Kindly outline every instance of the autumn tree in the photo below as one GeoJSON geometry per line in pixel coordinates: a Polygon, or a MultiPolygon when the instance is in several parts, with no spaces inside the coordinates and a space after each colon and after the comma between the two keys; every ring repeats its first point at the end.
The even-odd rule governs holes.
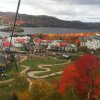
{"type": "Polygon", "coordinates": [[[33,81],[32,90],[31,89],[33,100],[61,100],[61,96],[60,95],[56,90],[54,86],[46,81],[42,80],[35,80],[37,81],[33,81]]]}
{"type": "Polygon", "coordinates": [[[76,88],[81,92],[82,92],[86,93],[87,97],[87,100],[91,100],[93,95],[97,95],[96,92],[96,90],[99,90],[97,87],[96,81],[99,76],[100,76],[100,71],[99,73],[100,69],[100,60],[95,57],[94,55],[88,54],[86,55],[85,55],[82,57],[76,60],[75,65],[75,67],[77,71],[79,79],[76,81],[76,85],[77,87],[76,88]]]}
{"type": "Polygon", "coordinates": [[[16,75],[15,76],[13,86],[16,90],[15,91],[16,96],[17,94],[18,100],[32,100],[31,93],[29,90],[29,83],[26,77],[22,75],[18,74],[16,75]]]}
{"type": "Polygon", "coordinates": [[[99,94],[100,94],[99,86],[100,82],[99,80],[100,76],[100,60],[95,57],[96,56],[89,54],[87,54],[79,58],[75,61],[76,62],[72,64],[67,67],[64,71],[62,75],[61,82],[59,83],[61,83],[59,88],[60,92],[64,93],[65,89],[69,88],[70,87],[74,87],[80,94],[84,94],[85,97],[86,95],[87,100],[91,100],[96,96],[99,94]]]}

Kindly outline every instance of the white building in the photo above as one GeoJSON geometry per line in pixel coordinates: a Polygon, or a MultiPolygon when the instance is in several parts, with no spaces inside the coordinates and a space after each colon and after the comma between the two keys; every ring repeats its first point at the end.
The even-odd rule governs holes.
{"type": "Polygon", "coordinates": [[[80,46],[82,47],[86,47],[90,49],[96,50],[96,49],[100,48],[100,35],[95,35],[97,36],[83,38],[81,40],[80,46]]]}

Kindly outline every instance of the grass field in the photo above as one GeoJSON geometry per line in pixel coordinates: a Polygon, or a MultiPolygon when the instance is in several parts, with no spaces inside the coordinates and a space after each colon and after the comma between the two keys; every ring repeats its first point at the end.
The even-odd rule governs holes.
{"type": "MultiPolygon", "coordinates": [[[[64,64],[62,63],[67,63],[68,61],[69,60],[61,59],[63,60],[56,58],[56,59],[52,57],[35,57],[35,58],[27,60],[24,61],[19,64],[24,65],[30,67],[30,70],[39,71],[46,71],[43,69],[38,68],[38,65],[42,65],[45,64],[43,65],[47,64],[51,64],[54,66],[45,66],[45,68],[50,68],[51,71],[50,72],[46,72],[35,74],[39,76],[50,74],[56,72],[65,70],[63,69],[66,68],[68,64],[64,64]],[[55,64],[63,64],[61,65],[53,65],[55,64]]],[[[53,79],[51,78],[59,79],[60,75],[58,75],[57,76],[46,78],[48,79],[45,79],[49,81],[53,79]]]]}
{"type": "MultiPolygon", "coordinates": [[[[9,68],[7,68],[6,72],[5,72],[7,76],[5,79],[5,77],[0,79],[0,81],[1,81],[13,78],[14,74],[17,73],[17,71],[14,63],[13,63],[9,65],[9,68]]],[[[19,72],[23,70],[24,68],[19,65],[17,66],[18,68],[18,72],[19,72]]]]}
{"type": "MultiPolygon", "coordinates": [[[[39,57],[35,58],[31,60],[26,60],[19,64],[23,65],[28,66],[33,70],[42,70],[38,68],[37,65],[44,64],[59,64],[67,62],[67,60],[53,59],[55,58],[49,57],[39,57]]],[[[15,92],[16,89],[12,86],[13,82],[8,83],[0,84],[0,93],[10,93],[15,92]]],[[[56,71],[60,71],[64,69],[66,66],[66,64],[64,65],[51,66],[47,67],[51,69],[51,71],[46,73],[41,73],[41,75],[44,74],[49,74],[56,71]]],[[[14,65],[13,64],[10,66],[13,66],[6,71],[7,77],[7,79],[13,78],[11,77],[15,74],[13,73],[16,73],[16,69],[14,65]]],[[[51,82],[53,80],[59,80],[61,76],[59,75],[56,76],[47,78],[47,79],[44,80],[48,80],[46,81],[51,82]]],[[[18,66],[19,72],[25,68],[18,66]]],[[[0,81],[2,80],[6,80],[4,79],[0,79],[0,81]]]]}
{"type": "Polygon", "coordinates": [[[38,76],[40,76],[53,73],[56,72],[63,71],[64,69],[65,67],[66,69],[67,64],[62,65],[50,66],[44,67],[46,68],[50,68],[51,71],[42,73],[35,74],[38,76]]]}
{"type": "Polygon", "coordinates": [[[6,83],[4,83],[0,84],[0,93],[11,93],[15,91],[16,90],[12,87],[13,81],[12,82],[6,83]]]}
{"type": "Polygon", "coordinates": [[[37,65],[46,64],[59,64],[67,62],[67,60],[54,59],[53,57],[37,57],[35,58],[30,60],[26,60],[19,64],[23,65],[28,66],[32,69],[35,70],[40,70],[37,66],[37,65]]]}

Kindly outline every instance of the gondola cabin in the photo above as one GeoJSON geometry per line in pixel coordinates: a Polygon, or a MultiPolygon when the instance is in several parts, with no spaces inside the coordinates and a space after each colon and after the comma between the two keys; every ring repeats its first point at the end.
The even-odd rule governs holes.
{"type": "Polygon", "coordinates": [[[0,54],[0,73],[4,72],[6,69],[6,57],[2,54],[0,54]]]}

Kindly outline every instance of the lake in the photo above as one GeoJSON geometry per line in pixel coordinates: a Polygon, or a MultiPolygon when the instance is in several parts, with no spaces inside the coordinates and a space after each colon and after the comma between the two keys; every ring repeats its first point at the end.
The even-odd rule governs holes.
{"type": "MultiPolygon", "coordinates": [[[[16,33],[19,34],[26,34],[24,35],[30,34],[43,33],[69,33],[74,32],[72,33],[76,32],[74,33],[85,32],[95,32],[99,30],[100,30],[100,29],[81,29],[67,28],[52,28],[48,27],[50,28],[46,27],[42,27],[34,28],[29,28],[23,27],[24,31],[23,33],[16,33]]],[[[10,36],[11,33],[10,32],[6,33],[8,32],[0,32],[0,36],[5,37],[6,36],[10,36]]],[[[0,29],[6,27],[4,26],[0,26],[0,29]]],[[[15,32],[14,34],[16,34],[15,32]]]]}

